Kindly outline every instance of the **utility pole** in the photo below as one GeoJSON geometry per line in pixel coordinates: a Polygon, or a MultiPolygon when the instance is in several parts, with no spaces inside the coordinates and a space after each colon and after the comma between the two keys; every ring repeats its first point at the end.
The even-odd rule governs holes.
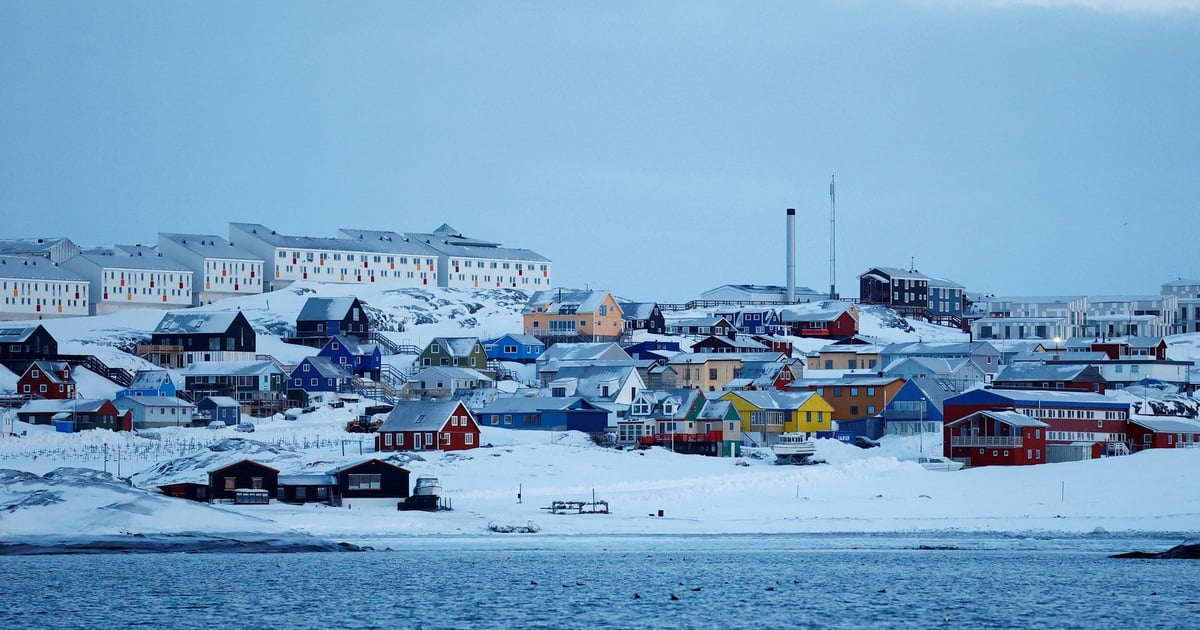
{"type": "Polygon", "coordinates": [[[835,300],[839,297],[836,290],[836,228],[835,179],[832,175],[829,189],[830,199],[830,292],[829,296],[831,300],[835,300]]]}

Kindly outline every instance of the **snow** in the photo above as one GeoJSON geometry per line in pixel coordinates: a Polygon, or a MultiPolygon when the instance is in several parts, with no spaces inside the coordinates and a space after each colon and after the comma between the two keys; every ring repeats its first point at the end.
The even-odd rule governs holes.
{"type": "MultiPolygon", "coordinates": [[[[16,437],[0,436],[0,468],[27,473],[0,473],[0,540],[182,532],[294,534],[373,545],[410,535],[490,535],[489,526],[536,524],[543,534],[568,535],[962,531],[973,532],[1195,532],[1200,521],[1200,449],[1153,450],[1123,457],[1025,467],[985,467],[952,472],[927,471],[914,462],[921,453],[941,453],[941,434],[883,438],[880,448],[864,449],[820,439],[816,453],[827,465],[776,466],[769,452],[750,449],[738,459],[675,454],[660,448],[626,451],[595,446],[586,435],[483,427],[484,448],[448,453],[397,454],[391,459],[418,477],[438,477],[454,509],[445,513],[397,512],[394,500],[349,499],[340,509],[317,505],[219,506],[163,497],[156,489],[161,482],[206,480],[208,470],[249,457],[289,474],[322,474],[335,467],[375,457],[371,435],[345,433],[344,427],[371,402],[366,400],[339,408],[321,407],[290,422],[281,416],[256,420],[254,433],[170,427],[136,434],[95,431],[68,434],[15,422],[16,437]],[[542,509],[554,501],[589,501],[593,494],[610,503],[611,515],[553,515],[542,509]],[[41,478],[63,467],[105,470],[131,479],[134,485],[77,470],[41,478]]],[[[386,290],[357,286],[354,290],[399,342],[421,345],[438,336],[492,337],[519,330],[524,295],[513,291],[386,290]]],[[[135,368],[140,361],[115,349],[145,336],[157,325],[162,311],[129,311],[108,316],[44,322],[70,352],[103,350],[106,364],[135,368]]],[[[345,295],[345,286],[298,285],[284,291],[220,302],[206,308],[241,309],[260,332],[260,351],[292,364],[316,350],[279,343],[308,295],[345,295]]],[[[963,341],[966,335],[948,329],[911,322],[912,330],[894,328],[895,320],[864,307],[860,324],[864,333],[890,341],[963,341]]],[[[1200,358],[1200,334],[1171,337],[1171,358],[1200,358]]],[[[108,395],[104,379],[81,369],[76,372],[86,396],[108,395]]],[[[824,341],[794,340],[806,350],[824,341]]],[[[16,379],[0,371],[0,389],[16,379]]],[[[388,357],[401,368],[411,357],[388,357]]],[[[532,367],[513,364],[532,380],[532,367]]]]}

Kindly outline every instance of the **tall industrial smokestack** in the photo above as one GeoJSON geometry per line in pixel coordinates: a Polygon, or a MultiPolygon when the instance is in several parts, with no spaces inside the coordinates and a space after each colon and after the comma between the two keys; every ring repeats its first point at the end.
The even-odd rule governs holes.
{"type": "Polygon", "coordinates": [[[835,300],[839,297],[836,290],[836,244],[835,195],[835,181],[832,175],[829,189],[830,199],[830,219],[831,223],[830,242],[830,292],[829,296],[831,300],[835,300]]]}
{"type": "Polygon", "coordinates": [[[786,212],[787,216],[786,223],[786,299],[789,304],[795,301],[795,209],[789,208],[786,212]]]}

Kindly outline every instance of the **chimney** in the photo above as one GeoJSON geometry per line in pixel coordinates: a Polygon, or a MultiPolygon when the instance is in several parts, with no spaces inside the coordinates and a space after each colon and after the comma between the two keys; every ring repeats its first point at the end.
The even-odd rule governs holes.
{"type": "Polygon", "coordinates": [[[795,209],[789,207],[786,212],[787,217],[786,222],[786,300],[789,304],[795,301],[795,209]]]}

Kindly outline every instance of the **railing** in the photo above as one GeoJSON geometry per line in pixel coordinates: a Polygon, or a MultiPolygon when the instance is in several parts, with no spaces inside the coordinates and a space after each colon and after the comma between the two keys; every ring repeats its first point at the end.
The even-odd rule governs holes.
{"type": "Polygon", "coordinates": [[[395,342],[386,335],[381,332],[368,333],[368,341],[376,343],[389,354],[400,354],[419,355],[422,349],[417,346],[410,344],[400,344],[395,342]]]}
{"type": "Polygon", "coordinates": [[[82,366],[123,387],[128,387],[132,384],[133,376],[129,371],[122,368],[111,368],[98,358],[92,355],[60,355],[58,359],[74,366],[82,366]]]}
{"type": "Polygon", "coordinates": [[[1023,447],[1023,440],[1021,436],[952,436],[952,446],[957,447],[992,447],[1015,448],[1023,447]]]}
{"type": "Polygon", "coordinates": [[[638,442],[645,445],[663,444],[668,445],[674,443],[708,443],[721,442],[724,434],[720,431],[709,431],[711,432],[697,434],[687,433],[664,433],[639,437],[638,442]]]}

